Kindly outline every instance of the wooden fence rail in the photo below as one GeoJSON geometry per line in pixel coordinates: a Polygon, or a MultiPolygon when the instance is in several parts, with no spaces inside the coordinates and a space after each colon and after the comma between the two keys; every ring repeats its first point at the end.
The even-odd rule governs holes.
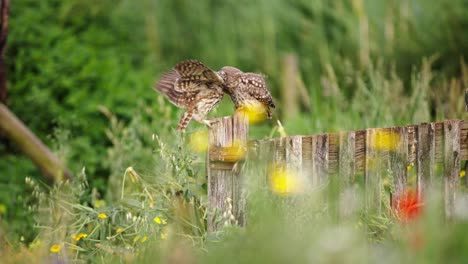
{"type": "Polygon", "coordinates": [[[445,201],[445,212],[448,217],[453,216],[455,197],[459,185],[461,161],[468,160],[468,121],[452,120],[399,127],[379,128],[371,128],[364,130],[304,136],[294,136],[264,140],[248,140],[248,126],[246,120],[240,117],[223,117],[210,130],[210,148],[207,161],[208,179],[208,196],[210,217],[208,223],[210,231],[217,230],[222,222],[233,221],[241,225],[245,222],[245,193],[243,189],[244,174],[238,166],[244,159],[242,148],[248,145],[251,149],[247,158],[260,158],[266,160],[266,164],[280,164],[302,178],[302,183],[314,186],[326,183],[333,176],[342,184],[350,184],[359,180],[364,182],[366,194],[366,206],[380,211],[383,199],[382,194],[382,182],[384,177],[390,178],[393,183],[391,196],[399,196],[408,185],[408,173],[416,173],[415,186],[419,196],[423,195],[432,184],[442,184],[445,201]],[[221,211],[222,217],[215,218],[221,211]]]}

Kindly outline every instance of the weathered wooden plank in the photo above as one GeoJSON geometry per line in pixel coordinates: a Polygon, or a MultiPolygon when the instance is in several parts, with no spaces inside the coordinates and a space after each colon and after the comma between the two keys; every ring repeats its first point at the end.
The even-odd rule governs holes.
{"type": "Polygon", "coordinates": [[[444,122],[444,132],[445,136],[444,147],[444,173],[445,207],[445,213],[448,218],[452,218],[454,214],[455,207],[455,203],[457,188],[459,182],[460,164],[460,120],[449,120],[444,122]]]}
{"type": "Polygon", "coordinates": [[[417,161],[417,149],[416,151],[417,144],[417,140],[418,132],[417,134],[418,126],[416,125],[410,125],[406,127],[406,131],[408,140],[407,139],[408,145],[407,150],[408,154],[408,158],[407,163],[409,166],[413,167],[416,165],[417,161]]]}
{"type": "Polygon", "coordinates": [[[269,167],[272,163],[274,158],[274,147],[275,145],[273,140],[260,140],[256,142],[256,158],[253,165],[258,172],[260,177],[256,179],[262,186],[268,186],[267,177],[269,171],[269,167]],[[262,178],[261,176],[266,176],[262,178]]]}
{"type": "Polygon", "coordinates": [[[342,186],[349,186],[353,182],[354,182],[356,161],[355,156],[355,132],[341,132],[339,135],[340,140],[339,141],[339,174],[340,182],[342,186]]]}
{"type": "Polygon", "coordinates": [[[379,128],[375,129],[367,129],[366,142],[366,158],[365,177],[366,203],[367,210],[381,212],[382,196],[383,191],[381,181],[382,183],[382,174],[386,172],[386,167],[388,160],[389,147],[393,139],[392,138],[391,128],[379,128]]]}
{"type": "MultiPolygon", "coordinates": [[[[218,230],[223,224],[224,219],[220,219],[220,215],[221,215],[228,210],[227,199],[232,199],[232,179],[230,171],[216,169],[216,167],[212,167],[211,157],[208,157],[208,163],[210,164],[210,168],[208,175],[208,204],[209,210],[208,227],[208,231],[211,232],[218,230]]],[[[232,146],[232,133],[230,132],[226,133],[226,127],[231,125],[232,119],[229,117],[219,118],[219,121],[214,124],[209,131],[209,145],[215,147],[227,147],[232,146]]]]}
{"type": "Polygon", "coordinates": [[[328,158],[329,142],[329,138],[327,134],[319,134],[321,135],[316,135],[312,137],[312,171],[313,179],[312,183],[314,186],[322,184],[326,182],[328,173],[328,158]]]}
{"type": "Polygon", "coordinates": [[[271,156],[272,158],[269,163],[267,169],[267,178],[271,187],[273,187],[275,180],[273,179],[273,175],[275,175],[275,172],[284,168],[286,161],[286,143],[287,141],[285,137],[281,137],[283,138],[278,138],[272,139],[271,152],[271,156]]]}
{"type": "MultiPolygon", "coordinates": [[[[208,153],[207,162],[209,166],[208,175],[208,232],[216,231],[226,223],[236,223],[243,226],[245,220],[245,194],[243,190],[243,177],[239,170],[220,168],[215,164],[222,162],[222,160],[213,161],[210,157],[211,150],[208,153]]],[[[219,118],[217,122],[213,124],[209,131],[209,142],[210,148],[227,148],[226,153],[231,149],[245,148],[246,152],[247,141],[248,123],[245,117],[237,116],[235,117],[229,117],[219,118]]],[[[239,161],[244,157],[239,156],[239,161]]]]}
{"type": "Polygon", "coordinates": [[[353,188],[353,184],[355,183],[355,168],[356,164],[355,155],[355,132],[339,132],[339,152],[338,156],[339,158],[338,167],[339,171],[337,177],[337,181],[336,185],[338,189],[338,197],[337,212],[339,217],[345,217],[350,215],[353,211],[353,206],[349,206],[349,199],[357,197],[356,189],[353,188]]]}
{"type": "Polygon", "coordinates": [[[275,163],[283,163],[285,162],[286,154],[286,138],[279,138],[274,140],[274,159],[275,163]]]}
{"type": "Polygon", "coordinates": [[[328,160],[328,174],[331,176],[337,176],[337,174],[339,170],[339,134],[337,133],[331,133],[333,134],[329,134],[329,139],[328,160]]]}
{"type": "Polygon", "coordinates": [[[313,176],[312,175],[312,169],[313,171],[312,164],[312,136],[303,136],[302,139],[302,153],[303,169],[303,173],[309,183],[312,183],[313,176]]]}
{"type": "Polygon", "coordinates": [[[357,130],[359,131],[355,131],[355,173],[363,173],[365,172],[366,162],[366,153],[367,131],[365,130],[357,130]]]}
{"type": "Polygon", "coordinates": [[[433,181],[434,176],[435,160],[435,123],[423,123],[418,126],[417,139],[418,142],[417,147],[417,187],[418,197],[420,198],[426,193],[428,189],[431,185],[433,181]]]}
{"type": "Polygon", "coordinates": [[[468,122],[466,121],[462,121],[460,125],[460,142],[461,148],[460,146],[461,155],[460,159],[463,160],[468,160],[468,122]]]}
{"type": "Polygon", "coordinates": [[[435,163],[439,165],[444,162],[444,123],[442,122],[436,122],[438,123],[434,123],[435,129],[435,153],[434,151],[435,157],[435,163]]]}
{"type": "Polygon", "coordinates": [[[390,129],[390,133],[389,140],[390,138],[389,147],[389,158],[386,164],[385,169],[390,172],[392,177],[393,177],[395,193],[391,195],[398,198],[403,192],[406,187],[407,179],[408,156],[408,138],[407,127],[395,127],[390,129]]]}
{"type": "MultiPolygon", "coordinates": [[[[299,184],[304,185],[308,182],[303,173],[302,148],[302,136],[295,136],[286,138],[285,137],[286,143],[285,153],[286,157],[286,171],[288,172],[287,177],[297,177],[290,182],[294,182],[299,184]]],[[[297,191],[299,186],[286,186],[286,192],[293,192],[297,191]]],[[[301,186],[301,189],[305,189],[305,186],[301,186]]]]}
{"type": "Polygon", "coordinates": [[[238,225],[244,226],[246,222],[246,198],[247,196],[245,187],[245,176],[241,169],[241,162],[243,161],[247,151],[248,139],[248,118],[246,115],[236,114],[234,116],[232,129],[233,133],[232,138],[232,143],[234,147],[243,150],[239,150],[239,160],[237,163],[238,167],[234,166],[232,173],[233,192],[232,203],[232,213],[238,225]]]}

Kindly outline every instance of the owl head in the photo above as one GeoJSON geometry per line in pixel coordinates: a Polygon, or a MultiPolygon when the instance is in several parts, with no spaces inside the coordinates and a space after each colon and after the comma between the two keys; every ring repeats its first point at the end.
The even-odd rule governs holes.
{"type": "Polygon", "coordinates": [[[221,69],[218,73],[221,77],[223,80],[225,85],[228,85],[236,80],[238,75],[243,73],[242,71],[234,67],[228,66],[226,66],[222,68],[221,69]]]}

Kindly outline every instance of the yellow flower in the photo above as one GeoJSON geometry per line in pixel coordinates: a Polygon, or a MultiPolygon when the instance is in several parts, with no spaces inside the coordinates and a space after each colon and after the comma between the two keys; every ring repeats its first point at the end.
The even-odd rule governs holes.
{"type": "Polygon", "coordinates": [[[140,239],[140,235],[138,235],[133,239],[133,243],[135,243],[140,239]]]}
{"type": "Polygon", "coordinates": [[[102,219],[106,219],[108,216],[104,213],[100,213],[99,215],[98,213],[98,218],[102,219]]]}
{"type": "Polygon", "coordinates": [[[147,236],[145,236],[141,239],[141,243],[143,243],[147,240],[147,236]]]}
{"type": "Polygon", "coordinates": [[[208,135],[207,131],[203,131],[201,130],[192,134],[190,138],[189,145],[190,149],[191,149],[196,152],[202,153],[207,151],[209,143],[208,140],[208,135]]]}
{"type": "Polygon", "coordinates": [[[245,115],[248,119],[250,124],[255,124],[260,122],[266,119],[267,118],[267,114],[268,108],[263,104],[257,101],[250,101],[240,106],[236,109],[236,112],[245,115]]]}
{"type": "Polygon", "coordinates": [[[161,218],[157,216],[153,219],[154,221],[154,222],[161,225],[162,223],[163,225],[167,224],[166,220],[161,218]]]}
{"type": "Polygon", "coordinates": [[[163,241],[164,240],[167,238],[167,234],[165,233],[161,233],[160,237],[163,241]]]}
{"type": "Polygon", "coordinates": [[[120,233],[125,229],[121,228],[117,228],[116,231],[116,233],[120,233]]]}
{"type": "Polygon", "coordinates": [[[465,170],[461,170],[459,174],[460,178],[461,178],[465,177],[466,173],[465,170]]]}
{"type": "Polygon", "coordinates": [[[412,166],[410,165],[408,165],[407,168],[408,171],[412,170],[412,166]]]}
{"type": "Polygon", "coordinates": [[[0,204],[0,214],[5,214],[7,210],[7,208],[4,204],[0,204]]]}
{"type": "Polygon", "coordinates": [[[396,133],[391,132],[387,131],[377,131],[373,136],[372,140],[373,140],[374,145],[370,146],[377,150],[395,150],[398,143],[400,139],[400,136],[396,133]]]}
{"type": "Polygon", "coordinates": [[[61,248],[62,247],[58,244],[55,244],[50,247],[50,252],[52,253],[56,253],[60,252],[61,248]]]}
{"type": "Polygon", "coordinates": [[[72,235],[72,238],[77,241],[81,240],[82,238],[86,238],[88,235],[84,233],[80,233],[76,235],[72,235]]]}
{"type": "Polygon", "coordinates": [[[297,175],[282,165],[274,165],[271,173],[269,178],[270,180],[270,184],[272,191],[278,194],[298,193],[298,192],[302,191],[303,186],[300,182],[297,175]]]}

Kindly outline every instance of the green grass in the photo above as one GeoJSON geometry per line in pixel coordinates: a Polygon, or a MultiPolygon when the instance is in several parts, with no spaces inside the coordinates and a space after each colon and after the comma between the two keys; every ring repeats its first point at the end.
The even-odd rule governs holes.
{"type": "MultiPolygon", "coordinates": [[[[214,69],[227,65],[268,75],[268,84],[278,107],[272,120],[251,128],[250,139],[279,137],[276,119],[280,120],[288,136],[409,124],[464,117],[463,91],[468,85],[466,17],[468,7],[463,0],[434,2],[421,0],[375,1],[279,1],[188,1],[182,0],[140,1],[18,0],[11,4],[7,58],[9,97],[8,105],[39,137],[47,143],[77,176],[77,181],[48,188],[40,183],[40,172],[8,141],[0,139],[0,226],[5,235],[0,253],[12,256],[9,262],[60,257],[93,262],[143,261],[150,262],[172,258],[214,262],[219,258],[240,262],[344,262],[380,261],[423,262],[457,261],[463,259],[466,225],[464,218],[447,223],[442,221],[435,209],[426,213],[418,226],[428,242],[415,251],[407,244],[412,229],[401,225],[389,214],[367,217],[359,210],[346,222],[329,221],[326,204],[318,193],[300,199],[275,197],[262,185],[251,199],[249,224],[245,230],[229,226],[219,234],[206,235],[205,228],[206,185],[203,154],[192,153],[186,143],[191,134],[204,129],[200,124],[190,124],[186,137],[175,134],[174,129],[182,112],[151,90],[151,86],[158,76],[179,61],[190,58],[199,59],[214,69]],[[283,100],[284,55],[292,55],[298,58],[298,78],[304,83],[307,101],[296,100],[300,112],[286,119],[287,106],[283,100]],[[312,212],[292,218],[288,206],[297,202],[297,212],[312,212]],[[63,246],[59,254],[49,253],[49,247],[56,243],[63,246]],[[81,232],[89,235],[81,241],[73,241],[71,236],[81,232]],[[155,216],[165,217],[167,225],[158,225],[153,220],[155,216]],[[128,167],[138,173],[138,181],[132,182],[128,167]],[[25,184],[25,177],[31,177],[35,185],[25,184]],[[110,217],[104,219],[96,218],[101,211],[110,217]],[[119,227],[125,230],[121,235],[114,234],[119,227]],[[167,239],[161,240],[161,232],[167,232],[167,239]],[[368,234],[373,229],[379,238],[368,234]],[[443,235],[433,230],[447,230],[443,235]],[[140,216],[137,224],[132,219],[140,216]]],[[[233,111],[232,103],[225,99],[211,116],[231,115],[233,111]]]]}

